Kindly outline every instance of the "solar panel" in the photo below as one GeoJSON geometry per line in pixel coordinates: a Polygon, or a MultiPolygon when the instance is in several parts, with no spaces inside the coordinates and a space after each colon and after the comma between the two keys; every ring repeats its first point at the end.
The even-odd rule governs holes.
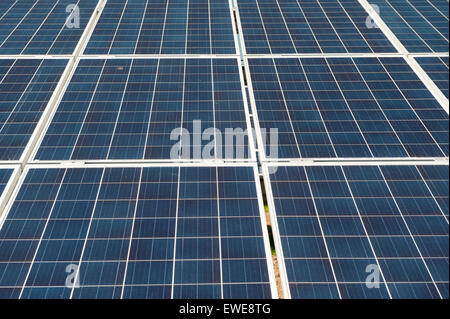
{"type": "Polygon", "coordinates": [[[0,7],[0,54],[14,55],[29,54],[72,54],[74,51],[97,4],[97,1],[87,0],[23,0],[19,1],[2,1],[2,7],[0,7]],[[70,10],[70,5],[77,5],[76,18],[77,23],[79,20],[79,25],[72,25],[70,20],[75,18],[70,10]]]}
{"type": "MultiPolygon", "coordinates": [[[[79,64],[37,153],[35,160],[130,159],[172,159],[171,149],[179,141],[171,135],[175,129],[183,128],[192,135],[204,133],[203,129],[214,128],[225,134],[227,128],[247,130],[247,121],[237,59],[94,59],[82,59],[79,64]],[[201,121],[201,131],[197,133],[194,126],[196,120],[201,121]]],[[[242,142],[236,140],[236,147],[240,147],[244,153],[234,152],[233,157],[248,158],[248,137],[242,142]]],[[[197,142],[191,137],[191,144],[200,145],[203,151],[213,137],[197,142]]],[[[193,150],[188,158],[195,158],[193,150]]]]}
{"type": "Polygon", "coordinates": [[[448,100],[449,96],[449,57],[417,57],[415,58],[420,65],[428,75],[438,87],[445,95],[448,100]]]}
{"type": "Polygon", "coordinates": [[[50,59],[46,60],[38,59],[0,59],[0,161],[19,160],[54,91],[65,68],[67,63],[67,59],[50,59]]]}
{"type": "Polygon", "coordinates": [[[106,5],[86,48],[85,54],[236,54],[231,14],[227,0],[159,0],[155,1],[143,0],[126,1],[118,0],[108,0],[106,5]]]}
{"type": "MultiPolygon", "coordinates": [[[[403,58],[368,58],[275,58],[248,59],[254,97],[261,129],[277,128],[279,133],[278,158],[323,158],[342,157],[358,158],[381,157],[439,157],[448,156],[448,115],[427,89],[403,58]]],[[[266,145],[266,158],[270,152],[266,145]]]]}
{"type": "Polygon", "coordinates": [[[440,1],[418,0],[371,0],[370,3],[379,7],[379,15],[403,45],[409,52],[448,52],[449,40],[449,22],[448,3],[440,1]]]}
{"type": "Polygon", "coordinates": [[[29,170],[0,230],[0,288],[0,297],[5,298],[245,298],[271,298],[272,292],[267,256],[268,237],[262,227],[261,200],[257,190],[254,167],[171,167],[53,168],[45,169],[33,168],[29,170]],[[75,268],[77,277],[66,283],[75,268]]]}
{"type": "Polygon", "coordinates": [[[342,1],[334,0],[321,1],[317,0],[296,1],[286,0],[246,0],[238,1],[240,18],[245,41],[246,54],[308,53],[349,53],[396,52],[395,48],[378,28],[368,28],[366,24],[367,13],[357,0],[346,0],[342,1]]]}
{"type": "Polygon", "coordinates": [[[293,166],[270,167],[271,174],[266,175],[271,187],[275,212],[274,217],[278,225],[276,238],[281,244],[287,281],[286,286],[292,298],[448,298],[449,269],[448,226],[448,165],[436,166],[313,166],[309,167],[293,166]],[[370,277],[376,271],[379,276],[377,281],[370,277]],[[379,287],[369,285],[378,282],[379,287]]]}

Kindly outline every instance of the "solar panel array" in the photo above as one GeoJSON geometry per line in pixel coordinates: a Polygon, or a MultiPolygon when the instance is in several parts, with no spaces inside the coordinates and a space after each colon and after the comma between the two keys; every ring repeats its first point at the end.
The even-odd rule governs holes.
{"type": "Polygon", "coordinates": [[[199,0],[8,0],[0,2],[0,209],[0,298],[278,298],[264,203],[267,199],[278,261],[280,297],[295,298],[448,298],[449,277],[448,224],[449,219],[448,144],[448,2],[429,0],[199,0]]]}

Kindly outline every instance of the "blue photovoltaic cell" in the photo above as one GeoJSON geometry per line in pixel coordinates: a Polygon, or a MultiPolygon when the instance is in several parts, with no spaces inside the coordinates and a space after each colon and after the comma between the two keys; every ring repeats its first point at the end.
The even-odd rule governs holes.
{"type": "Polygon", "coordinates": [[[120,0],[108,0],[95,29],[85,50],[85,54],[236,54],[231,14],[227,0],[130,0],[126,1],[120,0]]]}
{"type": "Polygon", "coordinates": [[[66,66],[68,60],[62,59],[54,59],[44,60],[30,59],[6,60],[2,59],[0,62],[0,160],[4,161],[9,160],[19,160],[35,128],[41,117],[66,66]]]}
{"type": "Polygon", "coordinates": [[[13,169],[0,169],[0,198],[13,172],[13,169]]]}
{"type": "Polygon", "coordinates": [[[368,28],[366,22],[368,14],[357,0],[244,0],[238,2],[241,22],[247,54],[308,53],[364,53],[397,52],[379,28],[368,28]]]}
{"type": "MultiPolygon", "coordinates": [[[[448,156],[448,115],[427,89],[403,58],[296,58],[264,59],[248,59],[260,128],[268,131],[272,128],[278,128],[278,158],[371,157],[439,157],[448,156]]],[[[269,145],[266,145],[266,156],[269,156],[269,145]]]]}
{"type": "Polygon", "coordinates": [[[30,169],[0,231],[0,298],[232,298],[272,298],[265,250],[255,178],[252,167],[148,167],[144,168],[104,168],[30,169]],[[78,274],[79,286],[67,285],[67,278],[71,274],[78,274]]]}
{"type": "MultiPolygon", "coordinates": [[[[184,153],[183,158],[197,158],[197,154],[192,148],[199,145],[200,151],[206,150],[215,133],[199,135],[209,128],[219,130],[223,137],[216,133],[216,139],[224,139],[227,128],[247,130],[243,96],[237,59],[132,59],[86,60],[82,59],[79,64],[37,153],[36,160],[103,159],[179,159],[179,157],[172,158],[171,150],[179,140],[179,133],[171,137],[171,133],[182,128],[186,138],[184,144],[191,153],[184,153]],[[194,121],[202,121],[200,131],[194,131],[194,121]]],[[[248,158],[248,138],[235,139],[235,153],[228,155],[222,142],[222,157],[217,151],[217,157],[224,158],[248,158]]]]}
{"type": "Polygon", "coordinates": [[[409,52],[448,52],[449,44],[449,16],[448,1],[431,0],[370,0],[370,4],[378,6],[379,15],[403,45],[409,52]]]}
{"type": "Polygon", "coordinates": [[[271,167],[272,173],[270,177],[278,225],[291,296],[296,298],[448,298],[449,276],[448,195],[449,189],[448,166],[347,166],[305,167],[294,166],[290,167],[271,167]],[[380,269],[380,285],[378,289],[366,287],[366,277],[380,269]]]}
{"type": "Polygon", "coordinates": [[[0,54],[12,55],[25,54],[72,54],[74,51],[97,4],[97,1],[89,0],[21,0],[19,1],[2,1],[0,8],[0,54]],[[70,11],[69,5],[77,5],[75,11],[70,11]]]}
{"type": "Polygon", "coordinates": [[[449,96],[449,57],[418,57],[414,59],[418,60],[417,61],[427,74],[444,94],[448,100],[449,96]]]}

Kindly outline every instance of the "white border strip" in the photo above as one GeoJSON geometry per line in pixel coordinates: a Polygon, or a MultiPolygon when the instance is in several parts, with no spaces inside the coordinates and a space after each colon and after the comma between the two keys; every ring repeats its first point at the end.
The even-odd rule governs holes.
{"type": "Polygon", "coordinates": [[[383,166],[440,166],[449,166],[449,162],[448,159],[440,159],[442,160],[430,161],[422,161],[418,160],[414,161],[364,161],[361,162],[357,161],[356,162],[352,161],[345,162],[339,161],[317,162],[298,162],[276,163],[264,163],[263,166],[272,167],[287,167],[296,166],[303,167],[326,166],[383,166]]]}
{"type": "MultiPolygon", "coordinates": [[[[302,53],[298,54],[249,54],[244,56],[249,59],[254,58],[303,58],[301,59],[308,58],[380,58],[399,57],[403,57],[409,54],[395,53],[302,53]]],[[[441,57],[447,56],[448,58],[448,53],[441,53],[437,54],[429,53],[421,53],[419,54],[410,54],[415,56],[418,55],[426,57],[443,56],[441,57]]]]}
{"type": "Polygon", "coordinates": [[[79,56],[80,58],[85,59],[190,59],[188,58],[195,59],[226,59],[235,58],[239,57],[239,54],[227,54],[229,55],[221,54],[160,54],[162,55],[156,54],[118,54],[106,55],[108,54],[89,55],[84,54],[79,56]]]}

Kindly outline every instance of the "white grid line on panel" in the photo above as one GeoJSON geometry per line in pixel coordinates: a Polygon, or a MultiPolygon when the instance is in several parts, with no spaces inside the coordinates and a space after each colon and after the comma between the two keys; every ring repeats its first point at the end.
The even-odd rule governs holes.
{"type": "MultiPolygon", "coordinates": [[[[220,289],[221,299],[225,298],[224,297],[223,286],[223,268],[222,249],[222,245],[221,226],[221,222],[220,205],[220,201],[219,180],[219,171],[217,166],[215,170],[216,180],[216,195],[217,209],[218,213],[217,216],[218,232],[219,252],[220,272],[220,289]]],[[[263,228],[264,228],[264,224],[262,223],[263,228]]],[[[267,259],[270,256],[266,256],[267,259]]]]}
{"type": "Polygon", "coordinates": [[[177,189],[176,206],[176,210],[174,232],[174,245],[173,252],[172,269],[171,290],[171,299],[174,299],[175,273],[176,267],[176,257],[177,241],[178,223],[179,217],[178,219],[179,205],[180,185],[181,185],[180,181],[181,173],[181,168],[178,168],[178,174],[177,189]]]}

